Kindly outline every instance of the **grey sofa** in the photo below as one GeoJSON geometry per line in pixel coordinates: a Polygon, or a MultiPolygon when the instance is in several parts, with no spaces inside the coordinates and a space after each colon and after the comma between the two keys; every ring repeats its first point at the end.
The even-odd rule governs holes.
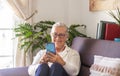
{"type": "MultiPolygon", "coordinates": [[[[81,57],[81,68],[78,76],[89,76],[90,72],[89,71],[90,66],[93,64],[94,56],[95,55],[100,55],[110,57],[116,58],[114,57],[120,58],[120,43],[118,42],[111,41],[105,40],[100,40],[87,38],[77,37],[73,40],[72,46],[71,47],[79,52],[81,57]]],[[[17,68],[5,69],[1,69],[0,72],[0,76],[28,76],[28,75],[27,71],[28,67],[20,67],[22,68],[17,68]]]]}
{"type": "Polygon", "coordinates": [[[17,68],[12,68],[4,69],[0,69],[0,76],[29,76],[27,71],[28,69],[28,67],[15,67],[17,68]]]}
{"type": "Polygon", "coordinates": [[[89,76],[90,72],[89,69],[92,64],[93,64],[94,60],[94,55],[98,55],[110,57],[117,58],[115,57],[120,58],[120,42],[116,42],[112,41],[104,40],[91,39],[78,37],[74,39],[72,44],[72,48],[76,50],[80,53],[81,58],[81,62],[82,62],[80,71],[78,76],[89,76]]]}

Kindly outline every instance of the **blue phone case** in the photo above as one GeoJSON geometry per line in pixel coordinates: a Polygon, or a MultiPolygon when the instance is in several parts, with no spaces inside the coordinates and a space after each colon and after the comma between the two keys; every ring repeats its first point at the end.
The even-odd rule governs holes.
{"type": "Polygon", "coordinates": [[[53,43],[47,43],[46,48],[47,52],[51,52],[55,54],[56,53],[55,48],[55,44],[53,43]]]}

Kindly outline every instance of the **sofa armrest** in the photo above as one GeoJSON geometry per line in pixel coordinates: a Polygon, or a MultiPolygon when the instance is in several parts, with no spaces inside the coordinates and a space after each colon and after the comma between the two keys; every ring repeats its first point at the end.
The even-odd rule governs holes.
{"type": "Polygon", "coordinates": [[[28,73],[28,67],[15,67],[17,68],[12,68],[0,69],[0,76],[29,76],[28,73]]]}

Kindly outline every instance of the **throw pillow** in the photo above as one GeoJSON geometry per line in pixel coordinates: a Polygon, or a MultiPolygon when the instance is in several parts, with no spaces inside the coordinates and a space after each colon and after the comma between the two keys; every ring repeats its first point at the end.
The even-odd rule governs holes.
{"type": "Polygon", "coordinates": [[[120,76],[120,58],[114,58],[106,57],[95,55],[94,58],[94,62],[92,66],[90,68],[90,76],[120,76]]]}

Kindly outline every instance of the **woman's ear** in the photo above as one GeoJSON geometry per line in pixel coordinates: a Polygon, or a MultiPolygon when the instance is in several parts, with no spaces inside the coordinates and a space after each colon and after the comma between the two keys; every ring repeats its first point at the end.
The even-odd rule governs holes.
{"type": "Polygon", "coordinates": [[[65,40],[68,41],[68,38],[65,40]]]}
{"type": "Polygon", "coordinates": [[[69,36],[67,33],[67,35],[66,42],[68,40],[69,36]]]}

